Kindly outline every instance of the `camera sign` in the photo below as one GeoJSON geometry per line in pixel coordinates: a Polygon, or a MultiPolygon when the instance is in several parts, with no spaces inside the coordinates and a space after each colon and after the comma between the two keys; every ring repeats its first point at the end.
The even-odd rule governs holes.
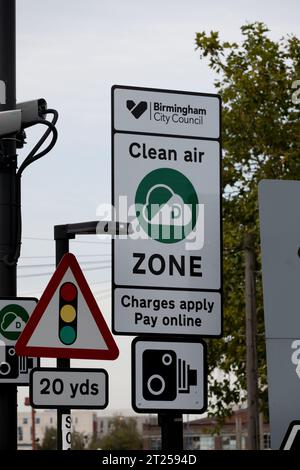
{"type": "Polygon", "coordinates": [[[145,412],[178,411],[182,413],[200,413],[205,411],[207,403],[206,356],[206,345],[200,341],[192,340],[177,340],[173,339],[166,341],[154,340],[150,341],[136,338],[132,344],[132,407],[137,412],[145,412]]]}
{"type": "Polygon", "coordinates": [[[37,299],[33,298],[26,298],[20,297],[12,298],[0,298],[0,383],[13,383],[19,385],[29,385],[29,373],[32,368],[39,366],[39,360],[35,358],[16,355],[15,345],[28,320],[37,304],[37,299]]]}

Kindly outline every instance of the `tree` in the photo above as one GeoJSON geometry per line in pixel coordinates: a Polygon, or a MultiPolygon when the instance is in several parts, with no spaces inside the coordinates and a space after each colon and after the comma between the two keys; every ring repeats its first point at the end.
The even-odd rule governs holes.
{"type": "Polygon", "coordinates": [[[73,431],[71,434],[71,449],[74,450],[83,450],[85,447],[85,437],[84,433],[73,431]]]}
{"type": "MultiPolygon", "coordinates": [[[[46,428],[43,440],[42,439],[42,444],[37,446],[39,450],[57,450],[57,431],[55,427],[46,428]]],[[[76,431],[71,433],[71,450],[83,450],[85,447],[85,438],[84,434],[76,431]]]]}
{"type": "Polygon", "coordinates": [[[110,423],[110,432],[99,441],[99,447],[104,450],[138,450],[142,449],[142,438],[139,433],[136,426],[136,420],[133,418],[125,418],[121,416],[114,416],[110,423]]]}
{"type": "Polygon", "coordinates": [[[94,435],[91,440],[88,446],[88,449],[91,450],[97,450],[102,449],[101,447],[102,439],[99,437],[95,435],[94,435]]]}
{"type": "Polygon", "coordinates": [[[43,438],[42,443],[39,447],[40,450],[56,450],[57,448],[57,433],[56,428],[52,427],[48,428],[47,427],[43,438]]]}
{"type": "Polygon", "coordinates": [[[85,447],[85,438],[84,433],[73,431],[71,434],[71,449],[74,450],[83,450],[85,447]]]}
{"type": "Polygon", "coordinates": [[[265,343],[263,317],[262,288],[260,273],[259,222],[258,211],[258,182],[263,179],[300,179],[300,106],[296,99],[299,95],[294,88],[300,78],[300,40],[293,34],[276,42],[270,39],[268,28],[262,23],[256,22],[241,27],[242,44],[221,42],[217,31],[208,34],[204,32],[196,33],[196,46],[201,55],[201,59],[208,59],[209,67],[215,71],[217,75],[215,86],[223,101],[222,131],[223,135],[223,213],[224,247],[224,335],[222,340],[209,340],[209,392],[212,399],[212,413],[221,418],[229,414],[233,405],[245,400],[245,322],[243,237],[246,232],[253,232],[256,236],[256,253],[258,262],[257,295],[259,386],[262,406],[266,404],[266,376],[265,343]],[[225,380],[220,380],[215,372],[218,369],[224,373],[225,380]]]}

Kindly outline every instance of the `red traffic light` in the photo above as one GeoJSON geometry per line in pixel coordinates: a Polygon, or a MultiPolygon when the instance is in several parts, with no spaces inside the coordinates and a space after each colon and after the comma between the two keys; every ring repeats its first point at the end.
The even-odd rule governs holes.
{"type": "Polygon", "coordinates": [[[69,282],[65,282],[61,287],[60,291],[60,295],[64,301],[70,302],[74,300],[76,298],[77,294],[77,290],[76,286],[73,283],[69,282]]]}

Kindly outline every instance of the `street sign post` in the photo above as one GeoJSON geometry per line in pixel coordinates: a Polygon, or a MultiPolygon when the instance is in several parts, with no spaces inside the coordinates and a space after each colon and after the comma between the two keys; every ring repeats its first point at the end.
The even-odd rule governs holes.
{"type": "Polygon", "coordinates": [[[113,105],[112,132],[113,164],[113,206],[118,219],[130,222],[134,232],[130,235],[113,240],[113,330],[115,334],[176,334],[220,337],[222,333],[221,270],[221,210],[220,175],[221,150],[220,143],[220,100],[218,96],[174,91],[115,86],[112,91],[113,105]]]}
{"type": "Polygon", "coordinates": [[[300,403],[299,399],[300,385],[300,320],[299,314],[300,296],[299,282],[300,276],[300,218],[298,218],[300,193],[300,181],[263,180],[259,185],[259,200],[263,287],[265,324],[267,351],[269,410],[272,449],[279,449],[290,422],[300,418],[300,403]]]}
{"type": "Polygon", "coordinates": [[[71,450],[71,439],[72,441],[71,432],[72,424],[71,415],[66,413],[62,413],[61,418],[61,450],[71,450]]]}
{"type": "Polygon", "coordinates": [[[0,300],[0,383],[14,383],[18,385],[29,385],[29,373],[32,368],[38,366],[39,361],[33,357],[17,356],[15,349],[16,342],[30,317],[37,303],[37,299],[33,298],[17,297],[16,298],[2,297],[0,300]]]}
{"type": "Polygon", "coordinates": [[[107,407],[108,403],[108,373],[103,369],[80,369],[76,368],[68,369],[40,368],[36,368],[31,371],[30,378],[30,403],[33,408],[38,408],[49,409],[53,408],[57,409],[61,408],[80,409],[103,409],[107,407]]]}
{"type": "Polygon", "coordinates": [[[117,358],[119,352],[116,344],[110,332],[103,316],[74,255],[68,252],[63,257],[51,279],[16,345],[16,350],[18,354],[42,357],[76,358],[83,359],[105,359],[112,360],[117,358]]]}
{"type": "Polygon", "coordinates": [[[163,412],[200,413],[205,411],[207,399],[206,366],[206,344],[195,340],[171,339],[166,341],[158,340],[145,340],[145,338],[136,338],[132,345],[132,407],[137,412],[163,412]]]}

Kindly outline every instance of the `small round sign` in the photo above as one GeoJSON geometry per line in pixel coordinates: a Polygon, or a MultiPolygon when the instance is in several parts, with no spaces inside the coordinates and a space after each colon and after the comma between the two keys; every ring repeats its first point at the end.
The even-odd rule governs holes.
{"type": "Polygon", "coordinates": [[[145,176],[140,183],[137,189],[135,197],[135,210],[139,223],[148,236],[162,243],[175,243],[185,239],[193,230],[196,224],[198,213],[198,199],[196,191],[189,179],[182,173],[176,170],[168,168],[161,168],[152,171],[145,176]]]}
{"type": "Polygon", "coordinates": [[[25,325],[29,318],[27,311],[21,306],[16,304],[9,304],[2,308],[0,312],[0,335],[7,339],[12,340],[17,340],[25,325]]]}

